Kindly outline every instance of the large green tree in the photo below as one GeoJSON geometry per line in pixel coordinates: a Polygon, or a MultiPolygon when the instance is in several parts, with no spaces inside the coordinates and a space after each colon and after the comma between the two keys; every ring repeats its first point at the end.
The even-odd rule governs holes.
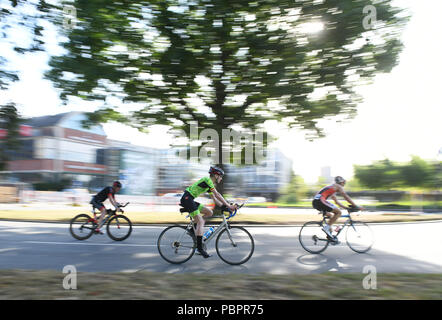
{"type": "Polygon", "coordinates": [[[436,189],[440,188],[440,162],[431,161],[427,161],[416,156],[412,156],[411,162],[403,163],[396,163],[386,159],[374,162],[369,165],[360,166],[356,165],[355,167],[355,177],[362,186],[372,189],[383,189],[408,188],[436,189]]]}
{"type": "Polygon", "coordinates": [[[6,168],[7,161],[9,161],[11,153],[19,149],[20,145],[19,139],[19,127],[23,120],[20,116],[16,107],[14,103],[9,103],[0,107],[0,129],[5,133],[0,140],[0,172],[6,168]]]}
{"type": "Polygon", "coordinates": [[[388,189],[403,186],[403,181],[399,165],[387,159],[381,161],[377,161],[369,165],[361,166],[363,165],[355,165],[354,168],[355,172],[355,176],[362,185],[368,188],[373,189],[388,189]]]}
{"type": "MultiPolygon", "coordinates": [[[[92,121],[118,120],[144,130],[153,124],[163,124],[189,132],[190,125],[197,122],[200,128],[213,128],[221,138],[222,130],[234,127],[238,130],[256,130],[267,120],[277,120],[291,127],[301,127],[314,137],[323,135],[318,120],[339,115],[351,117],[355,115],[357,103],[361,101],[355,90],[357,86],[369,82],[377,73],[388,72],[396,65],[401,48],[400,33],[406,20],[399,9],[392,7],[390,0],[375,4],[377,23],[368,29],[362,22],[367,17],[364,8],[373,4],[371,0],[328,0],[318,1],[272,0],[234,1],[212,0],[125,0],[117,1],[95,0],[77,0],[71,2],[76,10],[76,27],[63,29],[68,39],[63,45],[65,51],[64,55],[52,57],[46,77],[52,81],[66,104],[71,96],[94,101],[102,101],[104,107],[90,115],[92,121]],[[120,100],[124,103],[119,108],[115,102],[120,100]]],[[[219,139],[216,150],[221,151],[229,143],[219,139]]],[[[62,26],[62,14],[53,14],[54,20],[62,26]]],[[[217,157],[222,166],[222,157],[217,157]]]]}
{"type": "Polygon", "coordinates": [[[57,8],[47,5],[44,0],[36,0],[32,1],[20,0],[2,0],[0,3],[0,41],[2,45],[2,53],[0,56],[0,90],[7,90],[10,84],[19,80],[19,75],[15,67],[9,64],[10,60],[11,54],[6,54],[7,47],[9,46],[15,54],[25,54],[40,51],[44,51],[43,30],[43,16],[47,16],[50,8],[57,8]]]}

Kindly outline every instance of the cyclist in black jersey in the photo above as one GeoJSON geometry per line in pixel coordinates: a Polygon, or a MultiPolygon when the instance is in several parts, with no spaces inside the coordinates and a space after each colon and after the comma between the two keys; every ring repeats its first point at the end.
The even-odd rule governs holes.
{"type": "Polygon", "coordinates": [[[115,194],[119,192],[123,185],[118,181],[114,181],[112,186],[106,187],[94,196],[90,202],[94,207],[100,211],[100,216],[97,222],[98,226],[95,230],[96,233],[102,233],[100,230],[106,211],[106,209],[103,203],[105,200],[109,199],[111,203],[116,209],[117,211],[121,211],[119,203],[115,201],[115,194]]]}

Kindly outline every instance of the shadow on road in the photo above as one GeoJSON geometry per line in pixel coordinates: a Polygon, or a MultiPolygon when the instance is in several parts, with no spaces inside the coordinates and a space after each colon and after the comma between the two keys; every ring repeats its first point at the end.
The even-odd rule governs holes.
{"type": "Polygon", "coordinates": [[[352,251],[344,244],[327,248],[321,255],[308,254],[301,246],[298,239],[299,228],[281,228],[277,230],[269,228],[247,228],[255,238],[255,253],[246,264],[239,266],[232,266],[225,263],[218,257],[212,243],[208,251],[213,255],[208,260],[196,255],[186,263],[179,265],[172,265],[162,259],[158,253],[156,246],[156,240],[163,228],[135,228],[130,238],[122,242],[114,242],[105,235],[95,236],[85,242],[72,239],[66,226],[56,226],[12,225],[0,224],[0,269],[9,269],[62,270],[65,265],[73,265],[81,272],[134,272],[143,271],[173,273],[212,274],[227,274],[231,273],[244,274],[303,274],[333,272],[343,272],[362,273],[365,266],[374,266],[378,272],[440,273],[441,265],[424,261],[410,257],[381,250],[375,248],[364,254],[359,254],[352,251]]]}

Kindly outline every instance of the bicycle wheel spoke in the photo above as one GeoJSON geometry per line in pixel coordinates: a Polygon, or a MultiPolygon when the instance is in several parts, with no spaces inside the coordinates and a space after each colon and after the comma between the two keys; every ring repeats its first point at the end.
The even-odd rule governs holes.
{"type": "Polygon", "coordinates": [[[329,244],[329,242],[326,237],[326,235],[322,229],[321,223],[311,221],[313,222],[308,222],[303,225],[299,234],[299,240],[302,247],[307,251],[311,253],[319,253],[325,250],[329,244]]]}
{"type": "Polygon", "coordinates": [[[195,251],[195,245],[194,238],[187,232],[185,227],[177,226],[173,226],[165,229],[160,236],[158,240],[157,245],[160,255],[167,261],[175,264],[182,263],[190,259],[193,255],[195,251]]]}
{"type": "Polygon", "coordinates": [[[73,237],[79,240],[85,240],[89,238],[92,234],[94,229],[95,229],[95,224],[94,224],[92,219],[86,214],[80,214],[72,219],[70,225],[70,232],[73,237]]]}
{"type": "Polygon", "coordinates": [[[254,241],[251,235],[244,228],[240,227],[232,227],[232,228],[223,230],[219,235],[217,239],[216,246],[217,252],[220,258],[227,263],[236,265],[244,263],[248,261],[252,255],[254,251],[254,241]]]}
{"type": "Polygon", "coordinates": [[[372,247],[374,240],[374,236],[371,229],[366,223],[362,222],[353,222],[348,228],[346,234],[346,240],[349,247],[354,251],[359,253],[363,253],[368,251],[372,247]]]}
{"type": "Polygon", "coordinates": [[[127,239],[131,233],[132,229],[132,225],[130,221],[126,216],[121,215],[117,216],[111,217],[107,225],[107,231],[110,238],[116,241],[121,241],[127,239]]]}

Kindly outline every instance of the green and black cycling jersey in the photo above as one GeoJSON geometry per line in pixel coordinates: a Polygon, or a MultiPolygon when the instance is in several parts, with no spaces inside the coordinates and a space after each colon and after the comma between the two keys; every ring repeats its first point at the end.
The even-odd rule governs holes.
{"type": "Polygon", "coordinates": [[[214,189],[215,191],[215,187],[213,181],[208,177],[204,177],[193,184],[187,188],[186,187],[186,191],[194,198],[198,197],[202,194],[206,192],[210,193],[211,195],[214,189]]]}
{"type": "Polygon", "coordinates": [[[193,199],[198,197],[202,194],[207,192],[211,195],[215,188],[213,181],[208,177],[204,177],[184,190],[185,191],[180,201],[181,206],[182,206],[189,211],[191,217],[198,215],[204,206],[198,202],[193,199]]]}

